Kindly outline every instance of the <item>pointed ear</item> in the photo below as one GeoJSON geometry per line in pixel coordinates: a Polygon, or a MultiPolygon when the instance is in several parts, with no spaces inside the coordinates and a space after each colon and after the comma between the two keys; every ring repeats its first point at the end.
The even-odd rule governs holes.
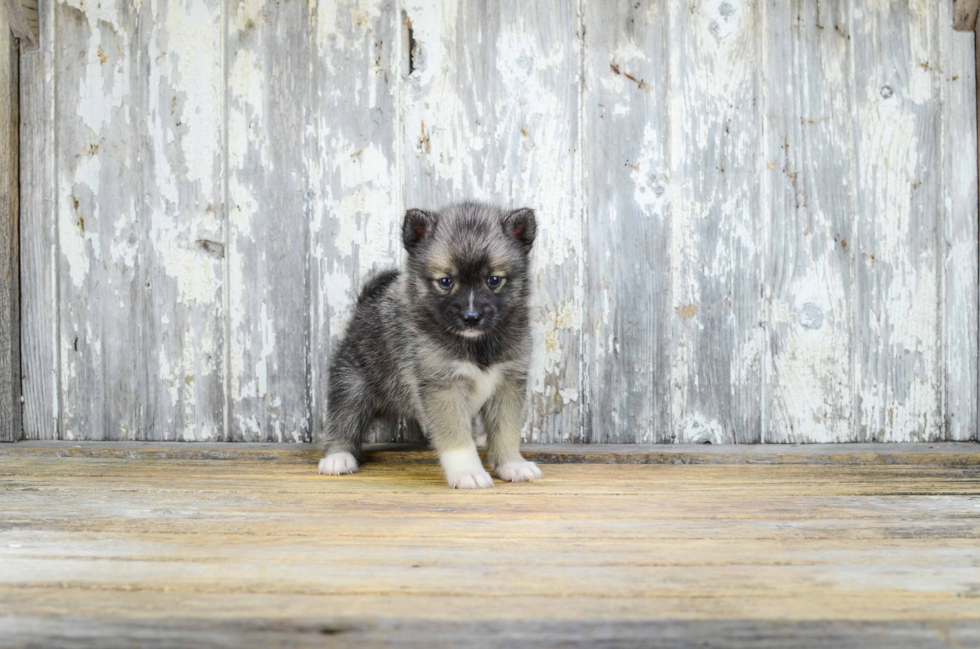
{"type": "Polygon", "coordinates": [[[536,235],[536,222],[533,209],[527,208],[519,208],[508,213],[503,220],[503,226],[505,234],[509,237],[517,241],[521,246],[526,254],[530,251],[536,235]]]}
{"type": "Polygon", "coordinates": [[[432,234],[437,220],[433,214],[417,209],[408,209],[405,215],[402,231],[403,245],[408,252],[412,253],[416,247],[432,234]]]}

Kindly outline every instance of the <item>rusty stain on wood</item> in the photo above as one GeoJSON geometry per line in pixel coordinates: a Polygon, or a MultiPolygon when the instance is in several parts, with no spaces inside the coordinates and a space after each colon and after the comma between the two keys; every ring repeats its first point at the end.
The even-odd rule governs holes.
{"type": "Polygon", "coordinates": [[[621,72],[618,66],[614,64],[610,64],[610,68],[614,74],[623,76],[637,84],[638,88],[648,92],[649,88],[645,82],[645,81],[636,79],[636,78],[627,72],[621,72]]]}

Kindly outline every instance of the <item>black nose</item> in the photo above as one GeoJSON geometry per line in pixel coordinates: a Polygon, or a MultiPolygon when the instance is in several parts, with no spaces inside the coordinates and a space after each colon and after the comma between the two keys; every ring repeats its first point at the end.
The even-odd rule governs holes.
{"type": "Polygon", "coordinates": [[[463,321],[468,325],[474,325],[479,323],[482,318],[482,316],[479,312],[475,311],[468,311],[462,314],[463,321]]]}

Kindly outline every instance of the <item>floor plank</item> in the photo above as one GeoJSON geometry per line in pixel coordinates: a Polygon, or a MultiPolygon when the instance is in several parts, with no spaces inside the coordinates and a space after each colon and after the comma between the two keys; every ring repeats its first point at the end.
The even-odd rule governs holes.
{"type": "Polygon", "coordinates": [[[172,458],[134,452],[127,457],[28,453],[22,444],[0,455],[0,646],[189,646],[308,646],[328,640],[337,646],[519,645],[524,646],[787,646],[836,646],[859,643],[871,647],[976,646],[980,637],[980,464],[902,460],[856,464],[564,464],[544,466],[544,480],[474,492],[448,490],[436,464],[369,462],[355,476],[319,477],[305,450],[279,450],[292,456],[291,462],[239,457],[218,461],[172,458]]]}

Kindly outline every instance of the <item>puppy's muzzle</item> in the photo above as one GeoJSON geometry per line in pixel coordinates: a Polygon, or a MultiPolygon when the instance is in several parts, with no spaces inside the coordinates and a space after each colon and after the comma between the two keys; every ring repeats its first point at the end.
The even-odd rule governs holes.
{"type": "Polygon", "coordinates": [[[467,326],[474,326],[478,325],[481,321],[483,317],[481,313],[477,311],[473,310],[474,311],[467,311],[462,314],[461,318],[467,326]]]}

